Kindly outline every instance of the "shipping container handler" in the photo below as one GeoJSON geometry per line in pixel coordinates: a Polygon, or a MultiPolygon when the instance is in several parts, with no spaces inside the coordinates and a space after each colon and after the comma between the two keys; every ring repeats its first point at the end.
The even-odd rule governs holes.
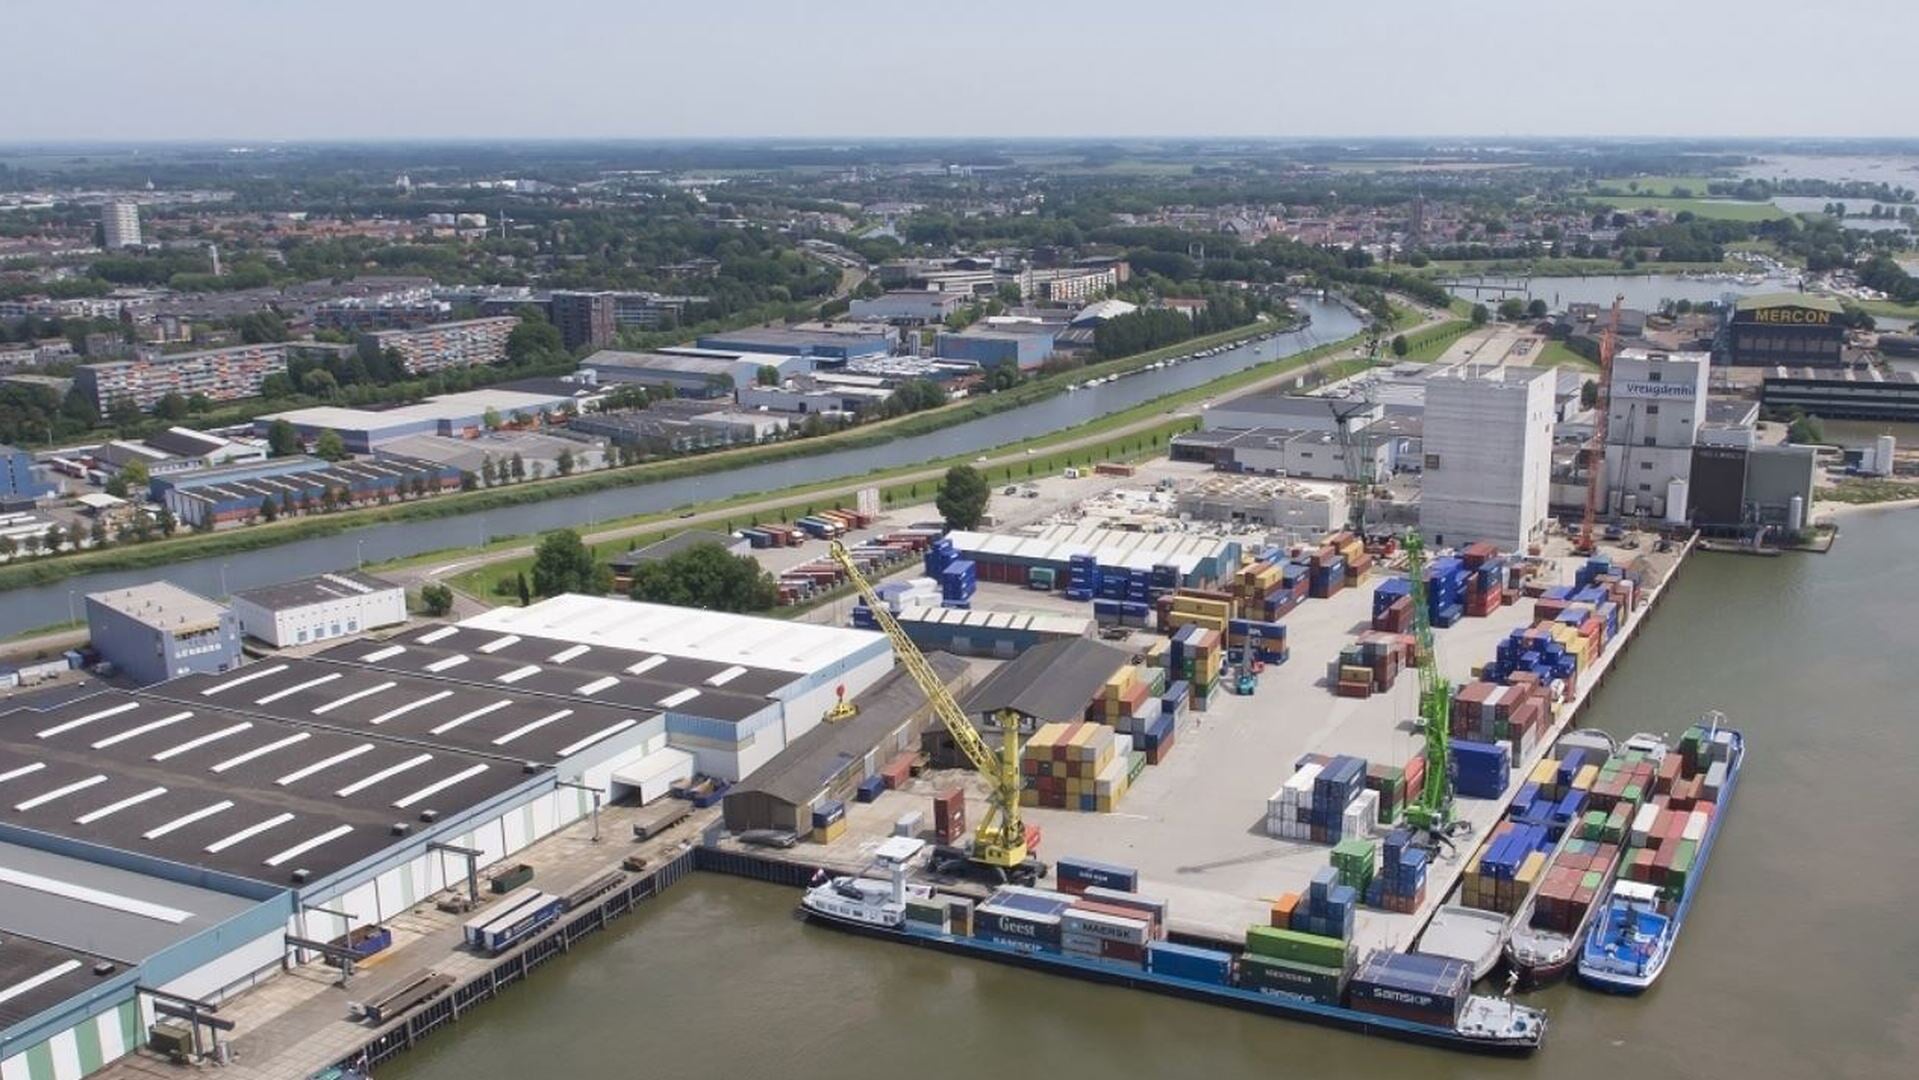
{"type": "Polygon", "coordinates": [[[935,901],[932,889],[906,879],[927,845],[917,839],[897,837],[885,841],[876,853],[876,862],[887,875],[887,880],[856,876],[820,877],[802,895],[799,911],[806,918],[837,929],[971,957],[1273,1015],[1343,1027],[1352,1030],[1455,1049],[1502,1055],[1526,1055],[1537,1049],[1545,1035],[1545,1012],[1481,994],[1469,996],[1451,1026],[1308,1000],[1302,997],[1206,981],[1077,954],[1049,950],[1037,942],[1018,942],[969,936],[907,917],[908,907],[935,901]]]}

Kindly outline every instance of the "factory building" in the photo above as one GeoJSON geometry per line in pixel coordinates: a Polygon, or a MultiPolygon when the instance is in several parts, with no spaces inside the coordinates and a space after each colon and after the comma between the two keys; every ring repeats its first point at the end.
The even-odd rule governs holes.
{"type": "Polygon", "coordinates": [[[310,442],[327,430],[339,434],[346,448],[353,453],[369,453],[380,443],[407,436],[424,434],[473,439],[488,429],[489,418],[499,425],[521,426],[557,415],[576,406],[572,391],[540,393],[493,388],[432,396],[418,403],[382,410],[327,406],[297,409],[255,418],[254,432],[264,438],[277,420],[290,423],[303,440],[310,442]]]}
{"type": "Polygon", "coordinates": [[[1032,569],[1052,569],[1057,587],[1065,587],[1072,555],[1091,555],[1103,570],[1151,570],[1164,566],[1179,586],[1209,587],[1237,569],[1242,545],[1235,539],[1199,533],[1144,533],[1086,524],[1063,524],[1046,527],[1033,536],[1010,535],[956,530],[948,534],[960,558],[974,561],[980,581],[1026,585],[1032,569]]]}
{"type": "Polygon", "coordinates": [[[1015,363],[1023,371],[1036,369],[1053,353],[1054,343],[1051,333],[1024,333],[1007,330],[970,330],[955,333],[943,332],[936,336],[935,352],[938,357],[965,360],[987,367],[1009,362],[1015,363]]]}
{"type": "Polygon", "coordinates": [[[1846,333],[1841,304],[1829,297],[1798,293],[1786,293],[1743,297],[1728,309],[1719,331],[1717,351],[1733,366],[1763,366],[1792,365],[1823,367],[1843,365],[1846,333]]]}
{"type": "Polygon", "coordinates": [[[1098,627],[1091,617],[1039,612],[1018,612],[953,609],[942,606],[920,605],[903,607],[895,616],[903,631],[924,651],[940,651],[956,655],[1010,659],[1046,642],[1090,637],[1098,627]]]}
{"type": "Polygon", "coordinates": [[[1755,526],[1768,525],[1795,531],[1805,526],[1812,501],[1816,462],[1815,449],[1807,446],[1740,446],[1702,445],[1694,448],[1687,508],[1692,524],[1713,535],[1739,535],[1749,533],[1755,526]]]}
{"type": "Polygon", "coordinates": [[[387,454],[379,460],[329,461],[308,457],[281,458],[255,463],[150,478],[149,496],[169,510],[181,523],[198,528],[248,521],[264,514],[263,502],[274,501],[280,514],[325,507],[329,493],[343,505],[362,505],[405,496],[423,489],[432,494],[459,488],[460,470],[428,461],[387,454]]]}
{"type": "Polygon", "coordinates": [[[1021,732],[1027,735],[1048,723],[1076,722],[1084,719],[1092,702],[1099,697],[1105,684],[1122,668],[1133,662],[1130,652],[1088,637],[1045,644],[998,668],[962,701],[962,708],[982,730],[1000,731],[1002,712],[1016,715],[1021,732]]]}
{"type": "Polygon", "coordinates": [[[1276,543],[1291,544],[1317,540],[1346,526],[1350,512],[1345,488],[1332,485],[1309,486],[1280,478],[1210,477],[1182,488],[1177,495],[1176,512],[1193,520],[1262,526],[1283,537],[1276,543]]]}
{"type": "Polygon", "coordinates": [[[1682,490],[1691,473],[1692,451],[1707,424],[1711,354],[1700,352],[1671,353],[1634,348],[1623,350],[1614,358],[1605,453],[1606,514],[1663,516],[1672,493],[1682,490]]]}
{"type": "Polygon", "coordinates": [[[770,353],[810,358],[822,365],[838,365],[859,357],[884,356],[891,352],[891,341],[884,335],[813,330],[809,331],[772,327],[757,327],[705,335],[697,339],[696,345],[702,349],[739,353],[770,353]]]}
{"type": "Polygon", "coordinates": [[[407,621],[405,590],[401,586],[356,570],[330,573],[238,592],[230,601],[242,634],[278,648],[313,643],[354,635],[407,621]]]}
{"type": "MultiPolygon", "coordinates": [[[[761,770],[729,791],[722,802],[727,830],[778,829],[804,836],[812,831],[811,812],[826,800],[852,801],[858,783],[876,772],[895,754],[917,750],[923,729],[934,722],[927,697],[904,670],[894,670],[857,697],[858,714],[845,721],[817,727],[792,742],[761,770]]],[[[955,657],[932,652],[926,659],[937,677],[956,698],[964,696],[970,681],[968,664],[955,657]]]]}
{"type": "Polygon", "coordinates": [[[1824,369],[1780,367],[1764,375],[1761,400],[1768,410],[1784,415],[1796,410],[1818,417],[1913,422],[1919,421],[1919,380],[1912,372],[1868,367],[1824,369]]]}
{"type": "Polygon", "coordinates": [[[772,367],[779,381],[807,373],[813,368],[810,357],[777,353],[747,353],[710,349],[675,348],[649,352],[599,350],[580,363],[583,371],[591,371],[595,382],[605,384],[634,384],[654,387],[671,386],[678,395],[707,398],[729,395],[739,388],[757,385],[762,368],[772,367]]]}
{"type": "Polygon", "coordinates": [[[1434,545],[1458,547],[1481,539],[1507,549],[1520,549],[1543,536],[1549,501],[1555,377],[1550,369],[1499,368],[1482,374],[1460,370],[1427,380],[1423,426],[1423,472],[1419,527],[1434,545]]]}
{"type": "Polygon", "coordinates": [[[852,299],[848,312],[848,318],[914,326],[941,323],[964,307],[970,298],[966,293],[926,290],[894,290],[872,299],[852,299]]]}
{"type": "Polygon", "coordinates": [[[1342,415],[1355,430],[1381,419],[1385,413],[1381,405],[1327,396],[1303,395],[1279,391],[1247,393],[1212,405],[1202,415],[1203,430],[1268,428],[1337,433],[1342,415]]]}
{"type": "Polygon", "coordinates": [[[31,501],[52,493],[55,489],[54,485],[41,480],[36,473],[34,460],[31,454],[12,446],[0,444],[0,502],[31,501]]]}
{"type": "Polygon", "coordinates": [[[142,684],[156,683],[196,672],[225,672],[240,663],[240,636],[237,620],[228,608],[163,580],[86,596],[86,612],[91,645],[107,660],[127,676],[142,684]]]}

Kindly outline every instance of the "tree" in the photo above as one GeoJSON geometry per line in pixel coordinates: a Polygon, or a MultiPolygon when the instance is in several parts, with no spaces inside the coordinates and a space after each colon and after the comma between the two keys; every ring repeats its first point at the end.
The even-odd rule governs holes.
{"type": "Polygon", "coordinates": [[[1588,379],[1581,385],[1580,399],[1581,409],[1591,409],[1597,404],[1598,394],[1598,385],[1596,380],[1588,379]]]}
{"type": "Polygon", "coordinates": [[[780,373],[774,365],[768,364],[763,364],[756,370],[756,381],[758,385],[768,387],[778,386],[780,382],[780,373]]]}
{"type": "Polygon", "coordinates": [[[9,560],[16,554],[19,547],[13,538],[0,535],[0,557],[9,560]]]}
{"type": "Polygon", "coordinates": [[[473,491],[478,488],[478,479],[472,471],[468,470],[462,470],[460,476],[460,490],[464,492],[473,491]]]}
{"type": "Polygon", "coordinates": [[[448,585],[428,582],[421,587],[420,594],[421,607],[426,615],[437,617],[446,615],[452,610],[454,603],[454,594],[448,585]]]}
{"type": "Polygon", "coordinates": [[[269,523],[276,521],[279,516],[279,507],[277,501],[271,496],[264,496],[261,501],[259,512],[263,520],[269,523]]]}
{"type": "Polygon", "coordinates": [[[45,532],[43,543],[48,554],[57,554],[66,539],[66,534],[59,524],[50,524],[45,532]]]}
{"type": "Polygon", "coordinates": [[[527,467],[523,457],[517,450],[510,459],[510,471],[514,481],[520,481],[525,479],[527,475],[527,467]]]}
{"type": "Polygon", "coordinates": [[[990,486],[984,475],[969,465],[962,464],[951,467],[941,483],[936,496],[935,505],[950,528],[971,530],[976,527],[984,514],[991,495],[990,486]]]}
{"type": "Polygon", "coordinates": [[[481,479],[486,487],[494,486],[498,478],[498,469],[490,454],[483,457],[481,472],[481,479]]]}
{"type": "Polygon", "coordinates": [[[555,468],[558,475],[565,476],[572,474],[575,463],[573,454],[570,448],[562,448],[555,460],[555,468]]]}
{"type": "Polygon", "coordinates": [[[1403,357],[1407,355],[1409,350],[1408,342],[1404,334],[1396,334],[1391,341],[1390,348],[1395,357],[1403,357]]]}
{"type": "Polygon", "coordinates": [[[1542,298],[1535,298],[1527,304],[1526,311],[1527,316],[1533,319],[1540,319],[1545,317],[1549,311],[1548,303],[1542,298]]]}
{"type": "Polygon", "coordinates": [[[169,391],[156,402],[153,411],[156,416],[172,421],[185,419],[189,412],[188,400],[177,392],[169,391]]]}
{"type": "Polygon", "coordinates": [[[1499,317],[1504,321],[1517,321],[1525,315],[1525,306],[1524,301],[1517,297],[1509,297],[1500,301],[1498,308],[1499,317]]]}
{"type": "Polygon", "coordinates": [[[92,547],[97,549],[107,547],[110,541],[105,521],[96,517],[91,524],[89,532],[89,540],[92,547]]]}
{"type": "Polygon", "coordinates": [[[516,588],[517,596],[522,607],[528,606],[531,601],[531,592],[525,572],[517,572],[516,577],[516,588]]]}
{"type": "Polygon", "coordinates": [[[1822,422],[1816,415],[1801,415],[1795,417],[1789,425],[1788,441],[1798,444],[1823,444],[1825,440],[1822,422]]]}
{"type": "Polygon", "coordinates": [[[291,423],[284,419],[276,419],[270,424],[267,435],[267,439],[271,456],[276,457],[296,456],[303,451],[302,441],[297,431],[291,423]]]}
{"type": "Polygon", "coordinates": [[[157,512],[157,525],[162,535],[166,537],[172,537],[177,529],[177,520],[169,509],[163,507],[157,512]]]}
{"type": "Polygon", "coordinates": [[[611,570],[598,563],[577,532],[571,529],[561,529],[544,535],[536,549],[532,571],[531,584],[533,592],[542,598],[568,593],[603,594],[611,588],[611,570]]]}
{"type": "Polygon", "coordinates": [[[1476,327],[1483,326],[1489,321],[1491,314],[1487,307],[1483,304],[1474,304],[1471,309],[1469,318],[1472,325],[1476,327]]]}
{"type": "Polygon", "coordinates": [[[778,602],[778,588],[774,579],[750,556],[730,554],[717,542],[694,545],[665,558],[641,563],[634,572],[630,595],[636,600],[716,611],[748,612],[772,609],[778,602]]]}
{"type": "Polygon", "coordinates": [[[329,371],[323,368],[315,368],[306,372],[301,376],[300,383],[303,391],[314,396],[331,397],[338,388],[339,384],[338,379],[329,371]]]}
{"type": "Polygon", "coordinates": [[[314,455],[328,461],[344,461],[349,455],[342,438],[337,431],[329,429],[322,432],[315,441],[314,455]]]}
{"type": "Polygon", "coordinates": [[[506,344],[506,355],[513,364],[524,364],[565,354],[564,342],[560,330],[529,306],[521,309],[519,324],[509,333],[506,344]]]}
{"type": "Polygon", "coordinates": [[[489,431],[496,431],[502,426],[502,419],[497,409],[490,406],[483,411],[482,420],[483,427],[489,431]]]}

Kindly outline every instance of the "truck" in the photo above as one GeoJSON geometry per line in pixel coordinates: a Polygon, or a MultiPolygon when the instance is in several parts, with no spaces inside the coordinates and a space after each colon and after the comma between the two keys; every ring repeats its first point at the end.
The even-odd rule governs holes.
{"type": "Polygon", "coordinates": [[[490,910],[463,924],[463,937],[467,944],[490,955],[496,955],[540,930],[557,918],[565,908],[565,899],[528,887],[508,895],[490,910]]]}

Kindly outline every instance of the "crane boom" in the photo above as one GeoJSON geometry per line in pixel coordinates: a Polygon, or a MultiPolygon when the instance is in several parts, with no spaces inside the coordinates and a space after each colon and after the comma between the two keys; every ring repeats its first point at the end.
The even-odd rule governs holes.
{"type": "Polygon", "coordinates": [[[1587,452],[1588,482],[1577,550],[1588,555],[1595,550],[1595,528],[1597,508],[1605,483],[1606,465],[1605,461],[1613,361],[1623,295],[1616,295],[1607,325],[1602,335],[1599,352],[1599,374],[1594,435],[1587,452]]]}
{"type": "Polygon", "coordinates": [[[840,541],[830,543],[830,556],[843,570],[893,646],[894,652],[962,753],[990,784],[989,807],[975,834],[971,858],[1004,871],[1015,871],[1027,862],[1028,851],[1019,800],[1023,782],[1019,766],[1018,720],[1009,714],[1002,715],[1002,745],[997,754],[976,729],[910,637],[893,616],[840,541]]]}
{"type": "Polygon", "coordinates": [[[1452,803],[1449,776],[1449,732],[1451,687],[1437,667],[1424,575],[1425,566],[1423,541],[1415,530],[1405,536],[1412,607],[1416,665],[1419,673],[1419,714],[1425,742],[1425,766],[1422,787],[1405,809],[1408,823],[1430,833],[1444,835],[1452,825],[1452,803]]]}

